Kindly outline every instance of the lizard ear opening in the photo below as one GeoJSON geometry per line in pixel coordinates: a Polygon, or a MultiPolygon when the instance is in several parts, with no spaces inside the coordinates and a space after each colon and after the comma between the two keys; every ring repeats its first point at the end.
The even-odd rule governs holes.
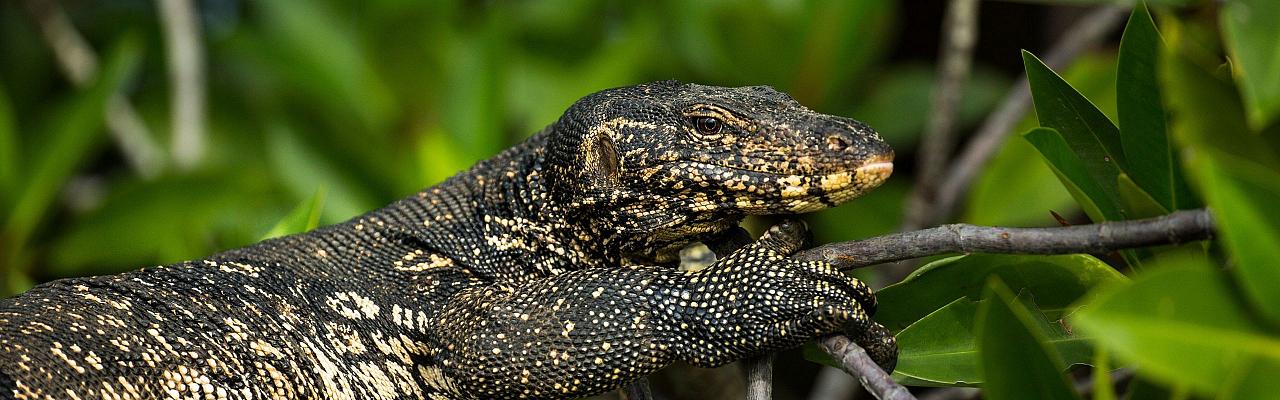
{"type": "Polygon", "coordinates": [[[617,185],[619,170],[619,158],[615,144],[608,134],[597,134],[588,136],[583,144],[585,155],[586,176],[591,182],[591,186],[602,187],[612,187],[617,185]]]}

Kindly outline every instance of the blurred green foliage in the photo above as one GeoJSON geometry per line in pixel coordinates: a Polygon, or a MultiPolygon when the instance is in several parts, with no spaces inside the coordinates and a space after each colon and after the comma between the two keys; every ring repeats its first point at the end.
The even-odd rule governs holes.
{"type": "MultiPolygon", "coordinates": [[[[70,84],[21,2],[0,3],[0,53],[13,62],[0,63],[0,297],[52,278],[108,273],[193,258],[262,239],[341,221],[433,184],[521,140],[556,119],[573,100],[600,89],[668,78],[723,86],[771,84],[818,111],[864,119],[898,149],[900,172],[882,188],[851,204],[809,216],[819,242],[854,239],[897,230],[910,184],[910,161],[928,112],[935,68],[923,61],[891,58],[909,5],[890,0],[563,2],[373,1],[219,1],[199,2],[209,100],[204,152],[191,169],[168,165],[154,178],[134,170],[104,127],[103,113],[115,93],[130,101],[161,148],[171,140],[170,82],[164,32],[150,1],[77,3],[66,11],[100,57],[99,69],[85,85],[70,84]]],[[[1064,71],[1052,71],[1029,52],[1023,56],[1036,107],[978,178],[959,220],[993,225],[1051,225],[1049,210],[1099,221],[1141,218],[1208,204],[1218,220],[1223,245],[1191,245],[1124,252],[1110,263],[1090,255],[944,257],[881,292],[878,320],[899,334],[903,360],[895,377],[906,383],[936,386],[990,384],[988,398],[1022,398],[1050,392],[1073,398],[1060,373],[1074,363],[1140,367],[1133,398],[1168,398],[1166,391],[1239,399],[1274,392],[1272,376],[1280,369],[1280,276],[1274,266],[1279,238],[1280,140],[1276,7],[1272,0],[1239,0],[1222,6],[1187,0],[1156,2],[1189,8],[1134,11],[1119,46],[1085,55],[1064,71]]],[[[979,63],[958,116],[963,128],[973,126],[1001,99],[1013,77],[979,63]]]]}
{"type": "MultiPolygon", "coordinates": [[[[177,169],[170,163],[156,179],[145,179],[122,162],[122,150],[105,135],[100,112],[105,95],[119,90],[135,106],[153,137],[163,148],[171,139],[170,88],[162,28],[150,2],[69,3],[66,11],[93,48],[102,50],[104,71],[93,86],[76,90],[62,75],[35,22],[18,1],[0,5],[0,51],[21,62],[0,64],[0,203],[7,229],[3,238],[4,294],[22,291],[33,279],[108,273],[195,257],[258,240],[294,207],[325,187],[320,223],[334,223],[379,206],[441,180],[543,128],[580,96],[605,88],[669,78],[720,85],[769,84],[787,92],[812,108],[839,115],[876,114],[895,143],[910,147],[921,126],[933,73],[927,65],[892,66],[886,60],[900,7],[895,1],[519,2],[478,3],[458,1],[409,2],[408,1],[200,2],[209,99],[206,150],[193,169],[177,169]]],[[[973,88],[981,100],[965,106],[967,122],[982,117],[1009,80],[984,69],[973,88]]],[[[877,232],[832,228],[833,236],[846,237],[877,232]]],[[[895,210],[902,190],[878,203],[895,210]]]]}

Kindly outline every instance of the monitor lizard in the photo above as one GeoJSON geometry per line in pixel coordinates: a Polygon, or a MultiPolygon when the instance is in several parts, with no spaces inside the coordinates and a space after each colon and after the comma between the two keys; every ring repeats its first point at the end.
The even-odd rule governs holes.
{"type": "Polygon", "coordinates": [[[429,399],[578,397],[619,387],[676,361],[712,367],[835,333],[850,333],[884,368],[893,369],[897,349],[892,336],[869,318],[877,306],[870,288],[825,263],[788,259],[801,245],[802,225],[779,223],[754,242],[695,272],[676,269],[679,249],[736,226],[747,215],[797,214],[835,206],[880,185],[891,172],[893,152],[872,129],[855,120],[815,112],[768,86],[728,88],[665,81],[601,91],[578,100],[555,122],[527,140],[432,187],[349,221],[216,254],[207,258],[109,276],[66,279],[40,285],[21,295],[0,301],[0,399],[317,398],[424,398],[429,399]]]}

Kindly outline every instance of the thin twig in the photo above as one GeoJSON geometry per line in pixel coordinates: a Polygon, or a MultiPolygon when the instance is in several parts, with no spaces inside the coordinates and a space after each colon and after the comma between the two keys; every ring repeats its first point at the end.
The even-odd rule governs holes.
{"type": "Polygon", "coordinates": [[[839,363],[845,371],[857,378],[861,383],[872,395],[881,400],[914,400],[915,398],[906,388],[896,382],[872,360],[866,352],[847,337],[842,335],[833,335],[819,340],[821,347],[839,363]]]}
{"type": "Polygon", "coordinates": [[[827,366],[823,366],[819,371],[809,395],[808,400],[846,400],[850,398],[850,394],[855,392],[860,384],[846,372],[838,368],[827,366]]]}
{"type": "Polygon", "coordinates": [[[927,224],[921,219],[930,215],[928,209],[955,144],[955,123],[957,111],[971,69],[974,45],[978,35],[978,0],[951,0],[948,5],[943,32],[943,41],[931,109],[927,117],[928,123],[917,156],[916,186],[907,201],[904,219],[905,229],[914,229],[927,224]]]}
{"type": "MultiPolygon", "coordinates": [[[[962,224],[947,225],[923,230],[893,234],[862,240],[829,244],[797,253],[794,257],[804,260],[824,260],[842,269],[848,269],[919,257],[958,252],[972,252],[1026,254],[1104,253],[1120,249],[1174,244],[1207,239],[1213,236],[1216,230],[1212,216],[1206,208],[1175,212],[1165,216],[1147,219],[1053,228],[1019,228],[985,227],[962,224]]],[[[821,340],[822,347],[851,374],[859,378],[865,388],[878,398],[904,398],[905,388],[898,385],[859,347],[844,335],[834,335],[821,340]]]]}
{"type": "MultiPolygon", "coordinates": [[[[953,214],[959,199],[968,192],[974,179],[1031,107],[1031,98],[1024,73],[1010,89],[1002,103],[985,119],[972,138],[948,168],[935,193],[932,204],[923,209],[930,215],[920,219],[920,224],[908,229],[915,229],[943,222],[953,214]]],[[[1043,61],[1052,68],[1059,69],[1067,65],[1085,50],[1095,46],[1119,25],[1127,11],[1126,7],[1108,6],[1096,9],[1068,28],[1064,35],[1049,51],[1043,61]]]]}
{"type": "Polygon", "coordinates": [[[1087,253],[1100,254],[1122,249],[1180,243],[1208,239],[1214,232],[1213,218],[1206,209],[1180,211],[1154,218],[1062,227],[1038,228],[1015,228],[978,226],[966,224],[952,224],[922,230],[885,235],[862,240],[829,244],[797,253],[798,258],[824,260],[842,269],[851,269],[889,262],[941,254],[963,252],[1023,254],[1056,254],[1087,253]]]}
{"type": "Polygon", "coordinates": [[[169,78],[172,83],[171,106],[173,137],[171,144],[172,157],[176,166],[182,169],[189,169],[195,166],[203,156],[205,144],[205,112],[204,63],[198,18],[192,0],[158,0],[159,16],[165,31],[165,39],[168,56],[169,78]]]}
{"type": "Polygon", "coordinates": [[[642,377],[638,380],[626,386],[621,393],[623,400],[653,400],[654,398],[647,378],[642,377]]]}
{"type": "Polygon", "coordinates": [[[918,397],[921,400],[965,400],[978,398],[980,393],[980,389],[968,387],[951,387],[947,388],[939,388],[925,393],[918,397]]]}
{"type": "Polygon", "coordinates": [[[746,400],[770,400],[772,396],[773,365],[774,353],[767,353],[763,355],[743,360],[741,362],[746,378],[747,383],[746,400]]]}
{"type": "MultiPolygon", "coordinates": [[[[91,83],[98,73],[98,59],[93,50],[72,24],[64,9],[54,0],[28,0],[24,3],[41,30],[43,39],[52,51],[64,75],[77,87],[83,88],[91,83]]],[[[141,118],[122,93],[113,93],[108,100],[104,116],[108,130],[131,167],[142,177],[149,178],[157,176],[163,167],[164,160],[160,147],[152,138],[141,118]]]]}

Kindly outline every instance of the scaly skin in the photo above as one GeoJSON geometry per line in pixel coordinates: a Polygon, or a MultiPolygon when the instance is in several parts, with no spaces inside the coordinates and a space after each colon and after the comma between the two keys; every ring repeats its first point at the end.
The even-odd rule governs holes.
{"type": "Polygon", "coordinates": [[[845,332],[875,350],[881,364],[891,369],[896,352],[891,337],[868,318],[876,305],[868,287],[825,264],[787,259],[800,245],[798,224],[777,225],[758,241],[694,273],[672,268],[679,248],[734,227],[746,215],[803,213],[842,203],[880,184],[890,173],[892,152],[870,129],[854,120],[816,113],[768,87],[726,88],[660,82],[598,92],[575,103],[559,121],[522,143],[432,188],[347,222],[218,254],[204,259],[111,276],[55,281],[0,303],[0,398],[560,398],[581,396],[621,386],[678,360],[711,367],[768,351],[791,347],[820,335],[845,332]]]}

